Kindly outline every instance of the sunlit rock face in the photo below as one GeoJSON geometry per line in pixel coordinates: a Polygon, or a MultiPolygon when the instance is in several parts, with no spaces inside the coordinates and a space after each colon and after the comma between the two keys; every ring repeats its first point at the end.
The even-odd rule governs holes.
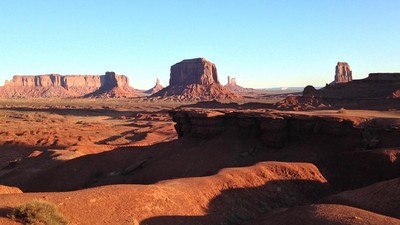
{"type": "Polygon", "coordinates": [[[219,83],[216,65],[203,58],[196,58],[194,59],[187,59],[175,64],[171,68],[169,86],[154,94],[153,97],[172,97],[180,99],[230,99],[234,99],[241,98],[241,96],[229,90],[219,83]]]}
{"type": "Polygon", "coordinates": [[[336,66],[335,73],[335,77],[334,83],[344,83],[351,82],[352,80],[352,71],[348,63],[346,62],[338,62],[336,66]]]}
{"type": "Polygon", "coordinates": [[[154,94],[163,89],[164,88],[161,84],[159,79],[157,78],[155,86],[150,89],[146,91],[145,92],[145,93],[150,94],[154,94]]]}
{"type": "MultiPolygon", "coordinates": [[[[2,89],[1,96],[10,98],[17,97],[23,98],[40,97],[84,97],[94,93],[97,91],[105,92],[116,88],[131,91],[129,85],[128,78],[124,75],[119,75],[114,72],[106,72],[105,75],[65,75],[65,76],[58,74],[32,75],[15,75],[11,81],[7,81],[2,89]]],[[[132,97],[132,94],[128,95],[132,97]]],[[[96,97],[93,94],[92,97],[96,97]]]]}

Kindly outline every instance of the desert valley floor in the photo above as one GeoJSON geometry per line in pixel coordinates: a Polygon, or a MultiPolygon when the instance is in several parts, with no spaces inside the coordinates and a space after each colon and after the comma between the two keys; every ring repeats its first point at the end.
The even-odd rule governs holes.
{"type": "Polygon", "coordinates": [[[269,107],[276,99],[255,103],[231,103],[205,102],[199,103],[129,99],[72,99],[0,100],[0,224],[20,224],[7,216],[14,207],[34,199],[41,199],[54,203],[65,216],[70,224],[232,224],[400,224],[400,182],[399,178],[400,160],[399,138],[400,114],[398,110],[377,111],[373,110],[331,109],[301,111],[279,110],[269,107]]]}

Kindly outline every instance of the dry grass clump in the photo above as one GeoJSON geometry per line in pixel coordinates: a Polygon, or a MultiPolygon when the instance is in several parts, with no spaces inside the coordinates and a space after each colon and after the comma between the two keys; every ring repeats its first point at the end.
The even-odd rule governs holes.
{"type": "Polygon", "coordinates": [[[46,201],[40,200],[31,200],[33,201],[20,205],[13,209],[9,216],[10,218],[25,223],[23,224],[42,225],[64,225],[68,224],[67,220],[64,217],[58,210],[56,206],[52,203],[46,201]]]}

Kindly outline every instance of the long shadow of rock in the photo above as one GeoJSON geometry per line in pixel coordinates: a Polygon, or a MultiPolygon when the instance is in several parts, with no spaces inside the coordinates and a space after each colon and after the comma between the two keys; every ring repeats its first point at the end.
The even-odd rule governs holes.
{"type": "Polygon", "coordinates": [[[6,218],[10,218],[7,216],[11,214],[9,213],[11,213],[13,209],[9,207],[5,207],[7,208],[0,208],[0,217],[6,218]]]}
{"type": "Polygon", "coordinates": [[[162,216],[145,219],[139,224],[144,225],[166,225],[189,224],[194,225],[217,224],[243,224],[275,209],[310,204],[314,203],[319,199],[331,193],[331,191],[328,184],[313,180],[303,180],[296,179],[292,180],[273,180],[260,187],[232,189],[222,191],[221,194],[211,200],[206,210],[206,215],[202,216],[162,216]]]}
{"type": "MultiPolygon", "coordinates": [[[[276,160],[280,158],[262,150],[262,144],[259,140],[245,138],[234,141],[227,141],[225,136],[204,140],[186,137],[176,140],[143,147],[122,147],[111,151],[88,155],[65,161],[58,161],[55,166],[31,176],[25,176],[23,180],[18,179],[18,170],[6,177],[0,177],[1,183],[10,186],[16,186],[25,192],[38,191],[67,191],[102,185],[131,183],[138,184],[149,184],[168,179],[214,175],[222,168],[248,166],[261,161],[276,160]]],[[[54,161],[51,155],[43,155],[42,161],[46,156],[48,161],[54,161]]],[[[27,159],[28,162],[35,159],[27,159]]]]}
{"type": "Polygon", "coordinates": [[[56,114],[64,116],[68,115],[73,116],[108,116],[112,118],[118,118],[125,117],[134,116],[140,113],[144,114],[155,113],[157,112],[166,114],[168,111],[164,109],[152,112],[141,110],[133,110],[129,111],[121,110],[117,110],[109,108],[42,108],[20,107],[10,107],[8,108],[0,108],[0,110],[14,111],[23,112],[39,112],[56,114]]]}

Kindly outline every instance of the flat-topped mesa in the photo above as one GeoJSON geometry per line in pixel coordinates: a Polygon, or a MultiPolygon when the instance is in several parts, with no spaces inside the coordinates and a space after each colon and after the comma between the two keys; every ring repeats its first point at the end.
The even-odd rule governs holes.
{"type": "Polygon", "coordinates": [[[332,83],[344,83],[351,82],[352,80],[352,71],[348,63],[346,62],[338,62],[336,66],[335,73],[334,82],[332,83]]]}
{"type": "Polygon", "coordinates": [[[171,97],[179,99],[203,100],[214,99],[238,99],[242,97],[229,90],[219,83],[217,70],[215,64],[212,63],[203,58],[196,58],[194,59],[187,59],[175,64],[171,68],[169,86],[152,95],[152,97],[171,97]]]}
{"type": "MultiPolygon", "coordinates": [[[[113,89],[124,89],[127,93],[133,90],[133,89],[129,87],[128,78],[124,75],[119,75],[114,72],[106,72],[105,75],[65,75],[56,74],[34,75],[15,75],[11,81],[5,83],[2,93],[2,97],[20,97],[24,98],[49,97],[83,97],[101,90],[101,92],[106,92],[113,89]]],[[[132,94],[128,95],[132,97],[132,94]]]]}
{"type": "Polygon", "coordinates": [[[10,86],[17,87],[21,86],[26,87],[45,87],[58,86],[62,86],[63,81],[62,80],[62,76],[58,74],[48,74],[44,75],[15,75],[12,80],[5,83],[5,86],[10,86]]]}
{"type": "Polygon", "coordinates": [[[187,85],[194,84],[209,85],[215,83],[219,84],[218,76],[216,66],[212,63],[208,61],[204,58],[196,58],[194,59],[190,59],[184,60],[171,66],[171,73],[169,83],[169,85],[187,85]]]}
{"type": "Polygon", "coordinates": [[[385,81],[393,81],[400,82],[400,73],[370,73],[367,79],[368,80],[385,81]]]}

